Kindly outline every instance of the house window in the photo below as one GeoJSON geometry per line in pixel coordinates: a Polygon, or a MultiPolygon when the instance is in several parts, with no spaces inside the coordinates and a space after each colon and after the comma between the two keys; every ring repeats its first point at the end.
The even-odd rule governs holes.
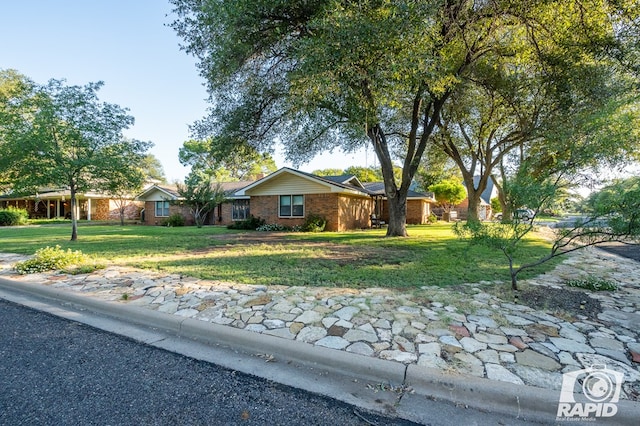
{"type": "Polygon", "coordinates": [[[239,199],[233,201],[232,208],[232,220],[244,220],[249,219],[250,215],[249,199],[239,199]]]}
{"type": "Polygon", "coordinates": [[[155,216],[158,217],[169,217],[169,205],[170,205],[169,201],[156,201],[155,204],[155,216]]]}
{"type": "Polygon", "coordinates": [[[303,195],[280,195],[279,217],[304,217],[304,199],[303,195]]]}

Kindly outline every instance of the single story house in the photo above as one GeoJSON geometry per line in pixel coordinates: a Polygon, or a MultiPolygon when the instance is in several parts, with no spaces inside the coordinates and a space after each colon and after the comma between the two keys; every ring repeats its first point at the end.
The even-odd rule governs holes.
{"type": "MultiPolygon", "coordinates": [[[[0,208],[16,207],[26,209],[30,218],[36,219],[71,218],[70,190],[63,188],[43,188],[35,194],[28,196],[18,196],[8,193],[0,196],[0,208]]],[[[107,195],[90,191],[76,194],[77,205],[76,218],[88,220],[118,220],[120,212],[119,207],[120,203],[107,195]]],[[[139,216],[141,205],[133,200],[125,200],[125,220],[137,220],[139,216]]]]}
{"type": "MultiPolygon", "coordinates": [[[[206,223],[226,225],[254,216],[263,219],[269,224],[277,223],[288,226],[302,225],[310,214],[323,216],[327,221],[326,230],[333,231],[367,228],[372,226],[372,215],[386,222],[389,216],[383,183],[361,183],[354,175],[330,176],[319,176],[285,167],[269,175],[253,182],[238,182],[222,183],[223,189],[228,193],[228,202],[218,206],[206,223]]],[[[153,185],[136,198],[145,203],[144,216],[144,224],[160,224],[172,214],[177,213],[183,215],[188,223],[193,223],[193,218],[186,208],[179,205],[180,196],[174,188],[153,185]]],[[[431,205],[436,203],[433,195],[410,191],[407,203],[407,224],[426,224],[431,213],[431,205]]]]}

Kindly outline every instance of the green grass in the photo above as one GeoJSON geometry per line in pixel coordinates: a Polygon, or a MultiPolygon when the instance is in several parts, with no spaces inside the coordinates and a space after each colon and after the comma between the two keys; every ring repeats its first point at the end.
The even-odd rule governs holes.
{"type": "MultiPolygon", "coordinates": [[[[265,238],[269,233],[242,231],[231,231],[221,227],[181,227],[175,228],[133,225],[125,226],[80,224],[77,242],[69,242],[71,229],[69,223],[8,228],[0,228],[0,252],[31,254],[42,247],[60,245],[62,249],[79,250],[109,264],[127,265],[208,279],[250,284],[300,286],[415,288],[426,285],[445,286],[469,282],[509,280],[507,261],[501,253],[481,246],[472,246],[454,237],[449,224],[409,226],[409,238],[385,238],[385,230],[372,230],[336,233],[291,233],[274,239],[265,238]]],[[[547,253],[549,244],[539,239],[529,238],[522,246],[518,261],[529,261],[547,253]]],[[[548,262],[520,277],[534,276],[552,268],[556,262],[548,262]]]]}

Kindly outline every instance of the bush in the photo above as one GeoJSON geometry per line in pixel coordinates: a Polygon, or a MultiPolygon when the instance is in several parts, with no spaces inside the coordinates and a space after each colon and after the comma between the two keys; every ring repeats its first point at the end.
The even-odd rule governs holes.
{"type": "Polygon", "coordinates": [[[613,291],[617,290],[617,286],[614,282],[607,280],[595,278],[590,276],[585,279],[576,279],[567,281],[566,284],[571,287],[575,287],[595,291],[613,291]]]}
{"type": "Polygon", "coordinates": [[[427,221],[430,224],[436,223],[438,219],[436,215],[433,213],[432,213],[428,216],[427,221]]]}
{"type": "Polygon", "coordinates": [[[12,207],[8,207],[7,209],[0,209],[0,226],[11,226],[22,225],[27,223],[28,216],[28,212],[24,209],[20,209],[12,207]]]}
{"type": "Polygon", "coordinates": [[[58,244],[54,247],[47,247],[37,250],[33,258],[13,265],[17,272],[21,274],[25,274],[36,273],[51,270],[57,270],[72,265],[79,265],[86,262],[90,259],[80,251],[73,251],[69,249],[66,251],[62,250],[58,244]]]}
{"type": "Polygon", "coordinates": [[[163,226],[174,227],[180,227],[185,226],[185,220],[183,216],[179,214],[174,214],[165,219],[162,223],[163,226]]]}
{"type": "Polygon", "coordinates": [[[245,230],[255,230],[265,224],[265,220],[251,216],[250,218],[242,221],[237,221],[227,226],[228,229],[245,230]]]}
{"type": "Polygon", "coordinates": [[[304,232],[323,232],[326,226],[327,221],[324,217],[314,214],[309,214],[306,219],[305,223],[302,225],[301,230],[304,232]]]}
{"type": "Polygon", "coordinates": [[[261,226],[256,229],[258,231],[268,231],[289,232],[300,232],[302,231],[302,227],[297,225],[295,226],[287,226],[275,223],[276,224],[266,224],[261,226]]]}

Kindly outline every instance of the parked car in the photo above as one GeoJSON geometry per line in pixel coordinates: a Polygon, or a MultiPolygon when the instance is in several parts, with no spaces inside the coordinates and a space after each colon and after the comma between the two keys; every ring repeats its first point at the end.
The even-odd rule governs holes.
{"type": "MultiPolygon", "coordinates": [[[[522,221],[529,221],[533,220],[535,216],[535,212],[533,210],[526,208],[522,208],[515,211],[513,215],[514,219],[518,219],[522,221]]],[[[496,221],[501,221],[503,216],[502,211],[493,216],[496,221]]]]}

